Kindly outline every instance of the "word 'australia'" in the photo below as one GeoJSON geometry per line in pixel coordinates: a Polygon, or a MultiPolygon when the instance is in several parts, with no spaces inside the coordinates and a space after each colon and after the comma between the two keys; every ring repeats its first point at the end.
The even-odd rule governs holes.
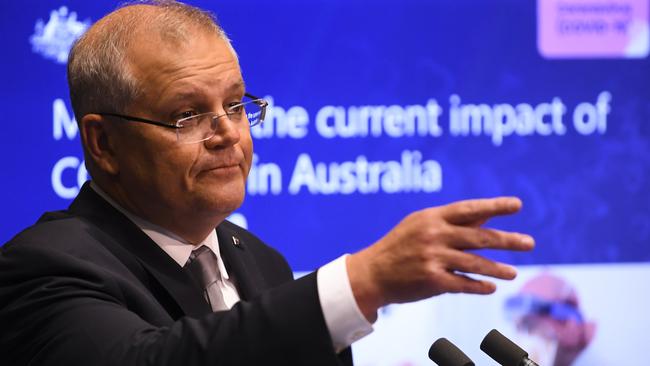
{"type": "Polygon", "coordinates": [[[401,161],[368,161],[366,157],[362,155],[357,157],[354,161],[324,163],[322,162],[313,163],[311,157],[305,153],[298,156],[289,187],[289,194],[298,194],[304,187],[310,194],[349,194],[356,193],[369,194],[381,192],[386,193],[417,192],[436,192],[442,189],[442,170],[440,165],[437,161],[431,160],[422,161],[422,154],[418,151],[402,151],[401,161]]]}

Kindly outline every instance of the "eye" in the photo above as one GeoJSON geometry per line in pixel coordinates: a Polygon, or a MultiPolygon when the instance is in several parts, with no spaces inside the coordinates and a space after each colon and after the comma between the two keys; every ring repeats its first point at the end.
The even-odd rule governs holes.
{"type": "Polygon", "coordinates": [[[192,110],[186,110],[188,111],[184,111],[176,115],[176,119],[180,120],[183,119],[184,119],[198,115],[198,114],[196,111],[192,110]]]}
{"type": "Polygon", "coordinates": [[[235,102],[230,104],[229,103],[228,109],[229,113],[236,114],[234,113],[239,113],[243,112],[244,107],[242,103],[240,102],[235,102]]]}

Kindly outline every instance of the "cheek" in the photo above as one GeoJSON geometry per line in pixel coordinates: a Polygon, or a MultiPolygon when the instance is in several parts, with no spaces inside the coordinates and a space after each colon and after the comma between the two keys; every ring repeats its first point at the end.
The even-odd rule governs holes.
{"type": "Polygon", "coordinates": [[[250,134],[250,131],[246,131],[246,134],[243,135],[241,141],[242,147],[247,165],[250,167],[252,161],[253,147],[253,143],[252,138],[250,134]]]}
{"type": "Polygon", "coordinates": [[[140,136],[130,136],[121,140],[121,145],[115,150],[119,160],[121,179],[127,184],[133,184],[134,180],[140,186],[149,182],[154,184],[155,178],[160,167],[157,161],[152,159],[155,155],[149,143],[137,138],[140,136]]]}
{"type": "Polygon", "coordinates": [[[152,150],[143,168],[150,170],[151,179],[165,191],[179,190],[184,191],[188,190],[192,185],[192,173],[197,160],[197,151],[196,146],[190,145],[170,145],[163,149],[152,150]]]}
{"type": "Polygon", "coordinates": [[[191,184],[193,178],[198,172],[200,156],[200,147],[199,143],[194,145],[186,145],[187,149],[178,149],[175,154],[166,157],[173,163],[167,164],[170,170],[169,174],[183,180],[187,184],[191,184]]]}

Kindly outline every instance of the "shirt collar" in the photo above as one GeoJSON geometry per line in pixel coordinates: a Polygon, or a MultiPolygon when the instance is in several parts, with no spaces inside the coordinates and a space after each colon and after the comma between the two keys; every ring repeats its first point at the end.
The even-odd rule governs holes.
{"type": "Polygon", "coordinates": [[[116,202],[106,193],[91,180],[90,186],[95,192],[134,223],[182,268],[187,262],[193,250],[205,245],[216,255],[221,276],[225,279],[230,279],[220,253],[218,238],[216,234],[216,230],[212,230],[207,237],[198,244],[195,245],[188,242],[179,236],[168,230],[139,217],[126,210],[116,202]]]}

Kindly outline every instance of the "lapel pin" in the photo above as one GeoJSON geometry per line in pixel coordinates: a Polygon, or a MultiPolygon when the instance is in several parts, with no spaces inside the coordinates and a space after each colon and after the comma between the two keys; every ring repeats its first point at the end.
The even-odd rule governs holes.
{"type": "Polygon", "coordinates": [[[240,239],[238,237],[234,236],[232,236],[232,241],[233,245],[239,247],[240,243],[240,239]]]}

